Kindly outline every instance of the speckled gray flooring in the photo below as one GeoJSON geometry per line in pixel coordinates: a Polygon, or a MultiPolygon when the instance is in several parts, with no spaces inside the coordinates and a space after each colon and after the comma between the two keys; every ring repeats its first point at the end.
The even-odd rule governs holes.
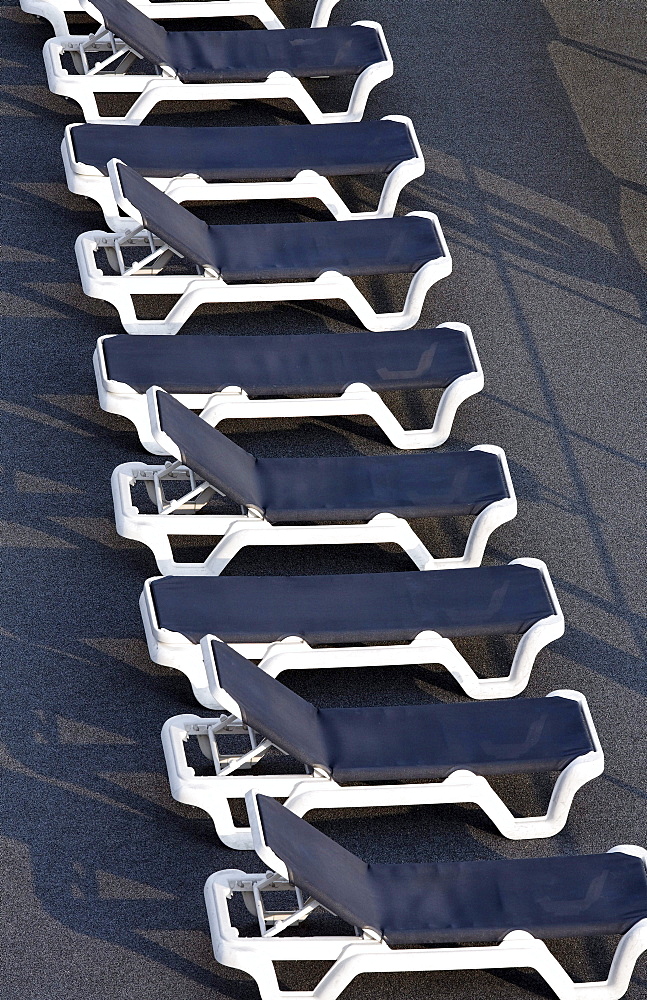
{"type": "MultiPolygon", "coordinates": [[[[574,687],[588,696],[606,752],[606,774],[578,795],[566,831],[550,842],[508,843],[473,808],[422,808],[312,816],[324,830],[367,859],[417,860],[511,857],[605,850],[616,843],[647,842],[646,690],[642,646],[642,393],[647,201],[640,147],[647,63],[639,4],[618,0],[514,0],[506,5],[450,0],[372,4],[342,0],[333,21],[381,20],[395,58],[396,76],[372,93],[367,115],[408,114],[414,119],[427,161],[427,174],[405,191],[400,211],[431,208],[439,213],[454,257],[454,274],[431,291],[419,326],[455,319],[472,325],[486,373],[486,390],[460,410],[451,447],[493,442],[507,451],[520,502],[518,518],[495,533],[486,560],[496,563],[527,554],[547,560],[567,617],[566,635],[539,655],[529,694],[574,687]]],[[[1,71],[3,270],[0,307],[4,321],[2,552],[3,560],[0,894],[4,945],[0,950],[0,1000],[256,1000],[256,987],[247,977],[214,964],[201,890],[208,873],[226,867],[259,868],[254,855],[236,855],[218,844],[204,815],[170,801],[158,733],[165,718],[195,708],[185,678],[149,663],[136,602],[143,580],[156,572],[149,550],[114,536],[109,484],[113,466],[142,456],[129,423],[103,414],[96,403],[91,357],[96,337],[119,329],[114,311],[82,294],[72,248],[77,234],[102,225],[93,205],[67,194],[58,150],[65,123],[81,119],[78,109],[47,92],[40,52],[49,29],[11,4],[0,7],[4,41],[1,71]]],[[[524,1000],[551,996],[536,975],[522,972],[361,977],[345,991],[344,999],[524,1000]]],[[[418,667],[284,677],[320,705],[461,698],[443,673],[418,667]]],[[[338,419],[229,427],[239,441],[260,454],[369,453],[389,448],[369,422],[338,419]]],[[[185,331],[231,333],[353,331],[354,319],[341,304],[201,309],[185,331]]],[[[336,572],[404,568],[407,560],[395,551],[355,547],[349,550],[247,550],[233,562],[230,572],[336,572]]],[[[223,123],[299,121],[293,107],[241,106],[176,110],[150,121],[223,123]]],[[[558,942],[553,948],[576,978],[604,977],[614,942],[558,942]]],[[[323,218],[321,207],[280,205],[213,209],[213,220],[323,218]]],[[[500,673],[510,652],[505,644],[470,643],[468,651],[483,675],[500,673]]],[[[456,551],[465,527],[423,523],[419,532],[439,554],[456,551]]],[[[421,426],[434,401],[415,394],[391,400],[402,420],[421,426]]],[[[518,781],[504,790],[519,808],[537,808],[546,788],[518,781]]],[[[627,997],[647,998],[647,967],[642,959],[627,997]]],[[[370,283],[373,295],[398,301],[404,282],[370,283]]],[[[313,5],[285,1],[290,23],[304,23],[313,5]]],[[[285,987],[306,988],[305,970],[280,970],[285,987]]],[[[358,203],[375,197],[370,184],[348,185],[358,203]]]]}

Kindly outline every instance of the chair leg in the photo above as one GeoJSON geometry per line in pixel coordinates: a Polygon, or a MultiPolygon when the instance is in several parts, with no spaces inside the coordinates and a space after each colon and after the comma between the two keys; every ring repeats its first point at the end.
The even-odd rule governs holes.
{"type": "Polygon", "coordinates": [[[252,836],[250,827],[237,827],[234,823],[229,800],[223,795],[213,796],[208,803],[201,803],[199,807],[206,810],[212,819],[217,836],[224,845],[232,849],[249,851],[253,850],[252,836]]]}

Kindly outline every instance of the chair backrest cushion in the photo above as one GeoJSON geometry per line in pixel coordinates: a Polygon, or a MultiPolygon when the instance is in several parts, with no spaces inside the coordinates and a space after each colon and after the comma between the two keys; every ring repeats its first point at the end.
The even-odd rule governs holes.
{"type": "Polygon", "coordinates": [[[102,16],[106,27],[130,46],[140,55],[148,59],[156,65],[167,64],[171,56],[167,40],[167,33],[164,28],[126,0],[92,0],[93,5],[98,9],[102,16]]]}
{"type": "Polygon", "coordinates": [[[271,798],[258,794],[257,803],[266,844],[286,865],[291,882],[312,896],[334,913],[355,927],[379,927],[379,916],[369,881],[367,864],[271,798]]]}
{"type": "Polygon", "coordinates": [[[126,198],[137,210],[141,216],[145,227],[188,260],[199,266],[209,266],[218,269],[218,264],[214,257],[212,243],[209,237],[209,227],[194,214],[161,191],[126,164],[120,163],[117,168],[122,191],[126,198]]]}
{"type": "Polygon", "coordinates": [[[213,641],[212,648],[221,686],[239,704],[242,720],[255,731],[304,764],[322,766],[329,770],[327,752],[320,728],[318,712],[315,707],[223,642],[213,641]]]}
{"type": "Polygon", "coordinates": [[[228,497],[243,506],[253,506],[263,511],[264,503],[256,458],[240,447],[169,394],[158,390],[156,396],[161,428],[177,446],[183,463],[228,497]]]}

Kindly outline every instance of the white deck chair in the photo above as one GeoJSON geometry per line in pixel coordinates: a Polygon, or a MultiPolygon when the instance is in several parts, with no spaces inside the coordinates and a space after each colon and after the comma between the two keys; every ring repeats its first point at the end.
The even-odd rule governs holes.
{"type": "Polygon", "coordinates": [[[354,808],[476,802],[503,835],[516,840],[552,836],[564,827],[576,791],[604,770],[604,758],[585,697],[575,691],[557,691],[545,698],[450,704],[330,709],[318,710],[222,642],[212,641],[206,662],[210,689],[227,714],[209,719],[191,715],[176,716],[164,723],[162,738],[171,791],[177,801],[203,809],[213,820],[217,835],[229,848],[252,850],[251,829],[234,825],[229,801],[242,798],[252,789],[286,800],[289,808],[300,816],[313,809],[354,808]],[[516,818],[489,782],[489,776],[534,775],[549,772],[559,773],[545,815],[516,818]],[[187,741],[196,738],[214,773],[197,774],[187,761],[187,741]],[[289,773],[271,766],[279,751],[302,767],[289,773]],[[237,737],[238,749],[232,745],[232,736],[237,737]]]}
{"type": "Polygon", "coordinates": [[[492,531],[516,516],[517,502],[504,451],[496,446],[478,445],[467,452],[274,459],[255,458],[162,389],[153,386],[147,391],[154,440],[177,460],[156,467],[133,461],[116,467],[111,479],[117,533],[150,546],[162,574],[220,574],[245,544],[316,544],[334,536],[334,544],[390,541],[402,547],[419,569],[479,566],[492,531]],[[408,522],[427,517],[474,517],[462,555],[435,559],[408,522]],[[204,562],[177,562],[174,556],[170,539],[184,536],[222,537],[204,562]],[[141,512],[133,500],[133,487],[142,482],[157,512],[141,512]],[[215,496],[226,497],[237,510],[220,513],[208,506],[215,496]],[[165,491],[178,481],[189,491],[170,500],[165,491]]]}
{"type": "MultiPolygon", "coordinates": [[[[154,0],[129,0],[132,4],[152,18],[166,20],[178,18],[187,19],[207,17],[242,17],[247,16],[257,18],[267,29],[281,29],[285,27],[266,0],[170,0],[158,2],[154,0]]],[[[73,34],[67,18],[68,13],[84,13],[84,7],[79,0],[20,0],[22,10],[50,22],[57,37],[73,34]]],[[[311,24],[312,27],[324,27],[328,25],[331,12],[340,0],[317,0],[311,24]]]]}
{"type": "Polygon", "coordinates": [[[635,964],[647,948],[647,850],[631,845],[617,846],[606,854],[508,860],[368,865],[271,798],[250,793],[247,798],[255,850],[268,870],[252,876],[236,868],[216,873],[205,883],[205,898],[215,956],[222,965],[245,971],[256,980],[262,1000],[335,1000],[357,976],[368,973],[527,968],[536,970],[560,1000],[619,1000],[628,990],[635,964]],[[545,945],[546,940],[575,937],[594,938],[604,935],[621,935],[606,981],[576,984],[545,945]],[[274,962],[333,962],[314,990],[291,991],[280,989],[274,962]],[[348,933],[316,932],[317,910],[327,910],[349,926],[348,933]],[[240,896],[254,919],[255,934],[243,917],[243,935],[232,921],[230,900],[240,896]],[[307,919],[310,929],[304,934],[293,932],[307,919]],[[270,909],[273,892],[282,894],[275,900],[280,908],[270,909]],[[291,906],[286,905],[286,892],[294,894],[291,906]]]}
{"type": "MultiPolygon", "coordinates": [[[[208,708],[221,708],[210,689],[204,659],[210,655],[207,636],[218,637],[249,658],[262,660],[262,668],[275,677],[284,670],[369,667],[402,664],[441,664],[469,697],[479,700],[512,697],[526,689],[538,652],[564,633],[564,618],[545,563],[537,559],[520,559],[503,566],[419,571],[309,576],[169,576],[147,579],[139,603],[149,650],[153,661],[178,670],[187,676],[198,702],[208,708]],[[518,638],[507,674],[498,677],[480,678],[452,641],[466,636],[518,638]]],[[[273,537],[266,531],[263,541],[273,537]]]]}
{"type": "Polygon", "coordinates": [[[346,124],[227,127],[175,127],[149,126],[143,129],[125,129],[119,125],[76,124],[67,126],[61,149],[69,191],[99,202],[109,229],[119,233],[133,227],[132,221],[120,214],[106,164],[114,158],[125,161],[176,202],[270,199],[319,199],[337,220],[393,217],[403,186],[424,173],[425,162],[411,120],[402,116],[389,116],[380,120],[346,124]],[[368,174],[385,176],[377,208],[351,212],[329,178],[344,177],[360,178],[368,174]]]}
{"type": "Polygon", "coordinates": [[[357,22],[353,25],[272,31],[166,31],[162,26],[128,0],[81,0],[83,8],[103,26],[91,36],[69,35],[48,39],[42,52],[50,91],[74,100],[80,105],[85,121],[119,124],[139,124],[157,103],[172,101],[221,101],[253,99],[285,99],[293,101],[311,123],[357,122],[362,118],[370,91],[393,73],[393,64],[381,26],[374,22],[357,22]],[[348,105],[342,112],[323,112],[301,82],[306,79],[337,76],[356,79],[348,105]],[[97,103],[97,94],[138,94],[125,116],[101,116],[97,103]],[[153,69],[130,73],[142,60],[153,69]],[[76,72],[70,72],[65,65],[69,56],[76,72]]]}
{"type": "Polygon", "coordinates": [[[124,235],[95,231],[82,234],[76,241],[76,255],[84,291],[90,296],[108,301],[116,308],[127,333],[175,335],[199,305],[208,302],[258,302],[343,299],[367,328],[374,331],[408,329],[418,321],[428,289],[451,272],[451,259],[437,216],[418,211],[399,218],[255,225],[209,226],[125,165],[114,159],[108,164],[117,202],[132,220],[133,230],[124,235]],[[354,275],[413,274],[402,311],[377,314],[353,280],[354,275]],[[164,318],[151,320],[138,318],[132,298],[136,295],[176,295],[180,298],[164,318]],[[97,259],[100,249],[115,274],[104,274],[97,259]],[[165,270],[175,257],[183,261],[181,274],[165,270]],[[129,264],[123,255],[143,252],[146,256],[129,264]]]}
{"type": "Polygon", "coordinates": [[[470,328],[460,323],[444,323],[433,329],[383,333],[240,336],[210,335],[176,337],[112,335],[99,338],[94,355],[94,367],[100,404],[105,411],[123,416],[134,423],[143,447],[154,454],[166,453],[153,437],[146,390],[158,384],[186,406],[201,411],[201,417],[214,427],[223,419],[314,417],[365,414],[373,419],[395,447],[402,449],[434,448],[447,441],[460,403],[482,389],[484,377],[470,328]],[[380,394],[394,389],[436,390],[441,392],[431,427],[405,429],[380,394]]]}

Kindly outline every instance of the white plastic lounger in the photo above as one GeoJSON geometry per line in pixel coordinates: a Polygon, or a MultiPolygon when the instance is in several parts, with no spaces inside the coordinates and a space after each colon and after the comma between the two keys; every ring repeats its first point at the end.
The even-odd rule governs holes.
{"type": "Polygon", "coordinates": [[[393,62],[380,24],[363,20],[350,26],[321,27],[275,31],[167,31],[148,15],[152,8],[138,8],[126,0],[81,0],[82,7],[103,26],[90,36],[67,35],[47,40],[43,53],[49,88],[54,93],[77,101],[87,122],[138,125],[159,102],[178,101],[290,100],[296,104],[310,123],[358,122],[362,118],[369,95],[376,85],[393,75],[393,62]],[[343,77],[356,79],[347,109],[339,112],[322,112],[301,81],[319,77],[343,77]],[[138,94],[125,116],[101,116],[97,103],[99,94],[138,94]],[[140,59],[153,68],[130,72],[140,59]],[[71,58],[75,72],[66,69],[67,57],[71,58]]]}
{"type": "Polygon", "coordinates": [[[255,788],[270,796],[287,799],[287,806],[300,816],[313,809],[477,802],[504,836],[516,839],[553,836],[564,827],[574,796],[583,785],[604,771],[604,758],[585,698],[575,691],[558,691],[545,698],[451,704],[330,709],[318,710],[222,642],[213,641],[207,669],[212,694],[229,714],[209,719],[186,714],[167,720],[161,733],[171,790],[175,800],[201,808],[212,817],[218,837],[230,848],[252,850],[251,829],[235,827],[229,803],[255,788]],[[487,780],[489,776],[559,772],[546,814],[516,819],[487,780]],[[213,763],[214,773],[199,776],[187,762],[186,741],[197,737],[204,756],[213,763]],[[307,773],[272,773],[265,758],[278,750],[294,760],[307,773]],[[233,750],[231,736],[238,737],[239,750],[233,750]]]}
{"type": "Polygon", "coordinates": [[[516,516],[517,503],[504,451],[493,445],[479,445],[466,452],[299,458],[255,458],[165,391],[152,386],[147,393],[152,431],[157,444],[177,461],[153,466],[134,461],[115,468],[111,480],[117,533],[150,546],[162,574],[219,574],[245,545],[325,544],[334,535],[334,544],[388,541],[399,544],[421,570],[435,567],[456,568],[480,565],[488,539],[497,527],[516,516]],[[474,517],[462,555],[435,559],[407,522],[422,517],[474,517]],[[173,536],[222,537],[203,562],[176,562],[171,545],[173,536]],[[132,490],[142,482],[157,512],[142,513],[133,501],[132,490]],[[216,496],[227,498],[238,511],[219,513],[208,506],[216,496]],[[183,495],[170,499],[165,490],[179,482],[189,488],[183,495]]]}
{"type": "Polygon", "coordinates": [[[100,337],[94,355],[94,367],[101,408],[133,421],[143,447],[154,454],[167,453],[152,436],[146,389],[158,384],[186,406],[198,410],[211,427],[228,418],[307,417],[366,414],[376,422],[395,447],[402,449],[435,448],[448,439],[459,404],[483,388],[483,373],[471,331],[461,323],[445,323],[434,329],[383,333],[241,336],[212,335],[169,337],[115,335],[100,337]],[[379,394],[394,389],[442,389],[432,427],[405,430],[379,394]]]}
{"type": "Polygon", "coordinates": [[[537,559],[522,559],[503,566],[404,572],[307,576],[166,576],[147,580],[139,602],[151,659],[186,674],[198,702],[209,708],[220,708],[210,689],[204,660],[211,655],[208,638],[219,638],[250,659],[262,659],[261,667],[273,676],[290,669],[315,669],[439,663],[446,668],[469,697],[481,700],[516,696],[526,688],[538,651],[564,633],[564,618],[545,564],[537,559]],[[508,675],[481,680],[451,640],[469,636],[519,636],[508,675]]]}
{"type": "Polygon", "coordinates": [[[132,230],[122,235],[92,230],[79,236],[75,248],[83,289],[87,295],[110,302],[117,310],[125,331],[132,334],[176,335],[198,306],[208,302],[263,302],[336,299],[345,301],[370,331],[407,329],[418,321],[428,289],[451,272],[452,262],[438,219],[430,212],[413,212],[403,217],[365,220],[239,225],[208,225],[124,164],[114,159],[108,166],[117,203],[131,219],[132,230]],[[352,280],[355,275],[412,274],[403,310],[378,314],[352,280]],[[134,295],[179,296],[167,315],[158,319],[138,319],[133,300],[134,295]],[[100,249],[114,274],[104,273],[96,260],[100,249]],[[173,259],[182,272],[165,270],[173,259]],[[142,258],[129,262],[123,256],[143,254],[142,258]]]}
{"type": "MultiPolygon", "coordinates": [[[[256,17],[267,29],[282,29],[284,25],[265,0],[151,0],[129,0],[132,4],[152,18],[167,20],[177,18],[190,19],[206,17],[256,17]]],[[[19,0],[22,10],[50,22],[56,36],[66,36],[72,33],[66,14],[72,13],[84,13],[84,8],[79,0],[19,0]]],[[[318,0],[311,23],[312,27],[327,27],[332,11],[340,0],[318,0]]]]}
{"type": "Polygon", "coordinates": [[[114,157],[127,163],[177,202],[292,198],[321,200],[336,219],[392,218],[403,186],[424,173],[424,160],[411,120],[401,116],[389,116],[379,121],[334,125],[295,125],[240,127],[150,127],[127,130],[118,125],[75,124],[67,127],[61,148],[68,186],[72,192],[99,202],[108,226],[117,233],[132,227],[132,221],[120,215],[106,166],[114,157]],[[385,180],[376,210],[351,212],[328,178],[337,177],[360,177],[368,174],[383,175],[385,180]]]}
{"type": "Polygon", "coordinates": [[[222,965],[241,970],[255,978],[262,1000],[335,1000],[356,977],[364,973],[520,968],[537,970],[560,1000],[618,1000],[627,992],[637,959],[647,948],[647,850],[629,845],[614,848],[606,854],[510,860],[392,864],[365,863],[273,799],[250,793],[247,798],[256,852],[269,871],[251,875],[235,868],[212,875],[205,884],[205,897],[215,957],[222,965]],[[593,983],[575,983],[544,943],[548,939],[621,935],[607,980],[593,983]],[[294,992],[280,989],[274,962],[333,962],[314,990],[294,992]],[[245,921],[242,935],[232,921],[228,902],[239,893],[258,926],[255,934],[245,921]],[[317,910],[327,910],[349,925],[348,934],[316,933],[317,910]],[[305,934],[293,933],[307,918],[310,926],[305,934]],[[270,910],[271,893],[278,893],[278,909],[270,910]],[[287,891],[294,893],[292,906],[286,903],[287,891]]]}

